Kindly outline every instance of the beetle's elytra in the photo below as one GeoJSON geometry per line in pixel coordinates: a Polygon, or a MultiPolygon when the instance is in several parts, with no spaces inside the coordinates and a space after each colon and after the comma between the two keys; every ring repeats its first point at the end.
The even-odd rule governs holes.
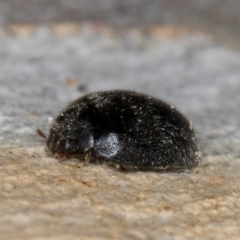
{"type": "Polygon", "coordinates": [[[147,95],[131,91],[121,90],[94,92],[82,97],[71,103],[65,108],[58,115],[54,120],[46,141],[47,147],[52,153],[67,156],[75,155],[85,153],[91,154],[92,157],[100,157],[126,168],[162,168],[171,167],[190,168],[195,166],[201,161],[201,156],[198,143],[191,122],[188,120],[177,110],[163,101],[147,95]]]}

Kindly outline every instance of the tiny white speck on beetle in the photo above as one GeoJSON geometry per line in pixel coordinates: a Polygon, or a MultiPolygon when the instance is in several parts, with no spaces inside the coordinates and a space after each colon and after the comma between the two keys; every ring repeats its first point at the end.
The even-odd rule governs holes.
{"type": "Polygon", "coordinates": [[[189,118],[189,129],[192,130],[193,128],[193,126],[191,118],[189,118]]]}
{"type": "Polygon", "coordinates": [[[52,117],[48,117],[47,123],[49,127],[51,127],[53,123],[53,118],[52,117]]]}
{"type": "Polygon", "coordinates": [[[65,149],[68,149],[70,146],[69,142],[67,140],[65,143],[65,149]]]}

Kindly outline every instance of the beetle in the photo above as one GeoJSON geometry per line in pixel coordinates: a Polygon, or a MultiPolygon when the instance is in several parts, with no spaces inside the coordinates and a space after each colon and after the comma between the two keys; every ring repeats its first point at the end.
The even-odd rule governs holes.
{"type": "Polygon", "coordinates": [[[161,100],[145,94],[126,90],[113,90],[107,91],[92,92],[79,98],[71,103],[61,111],[53,121],[50,131],[46,139],[46,145],[48,150],[54,155],[59,157],[63,160],[74,155],[82,154],[86,154],[86,163],[92,158],[102,158],[109,162],[120,166],[126,169],[136,168],[140,169],[151,168],[191,168],[197,165],[201,160],[201,152],[197,138],[191,122],[181,113],[174,107],[161,100]]]}

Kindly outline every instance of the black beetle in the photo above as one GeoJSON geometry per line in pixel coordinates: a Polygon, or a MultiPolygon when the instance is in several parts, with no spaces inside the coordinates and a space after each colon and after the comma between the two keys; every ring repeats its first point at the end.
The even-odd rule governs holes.
{"type": "Polygon", "coordinates": [[[155,98],[144,94],[131,91],[121,90],[94,92],[82,97],[71,103],[59,113],[53,123],[46,141],[47,147],[52,153],[63,157],[86,153],[88,161],[90,155],[96,157],[101,157],[110,162],[119,165],[124,168],[165,168],[169,167],[184,168],[190,168],[195,166],[201,161],[201,155],[199,147],[191,121],[188,120],[175,108],[161,100],[155,98]]]}

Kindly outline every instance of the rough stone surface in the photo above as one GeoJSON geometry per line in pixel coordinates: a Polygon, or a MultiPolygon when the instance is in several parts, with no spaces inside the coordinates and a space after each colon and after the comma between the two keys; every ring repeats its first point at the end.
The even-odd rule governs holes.
{"type": "Polygon", "coordinates": [[[202,35],[192,34],[169,38],[162,35],[148,35],[134,29],[123,34],[107,29],[97,30],[90,26],[82,26],[72,35],[61,30],[42,26],[32,29],[28,27],[16,30],[18,34],[13,36],[0,29],[0,190],[0,239],[161,239],[227,239],[240,239],[240,153],[239,149],[240,137],[239,128],[240,80],[240,53],[218,45],[202,35]],[[44,140],[35,134],[36,127],[48,132],[47,120],[49,116],[53,116],[70,101],[89,91],[115,88],[137,90],[163,99],[174,105],[191,118],[201,140],[204,156],[202,164],[194,170],[186,172],[131,172],[123,173],[114,167],[103,164],[91,164],[84,167],[82,161],[74,159],[61,163],[44,152],[44,140]]]}

